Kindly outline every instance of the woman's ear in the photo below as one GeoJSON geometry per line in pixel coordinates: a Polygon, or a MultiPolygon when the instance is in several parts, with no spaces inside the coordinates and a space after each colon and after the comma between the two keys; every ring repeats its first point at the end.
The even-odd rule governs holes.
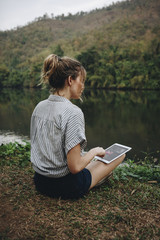
{"type": "Polygon", "coordinates": [[[73,85],[72,84],[72,77],[70,75],[67,80],[69,86],[73,85]]]}

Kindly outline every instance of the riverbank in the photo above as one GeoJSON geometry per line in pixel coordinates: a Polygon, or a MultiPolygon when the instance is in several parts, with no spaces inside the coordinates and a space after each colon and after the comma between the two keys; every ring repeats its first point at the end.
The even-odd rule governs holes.
{"type": "Polygon", "coordinates": [[[33,183],[33,172],[30,162],[30,145],[27,141],[26,145],[12,143],[0,146],[1,189],[1,209],[0,216],[1,220],[0,231],[0,238],[4,240],[17,239],[38,239],[36,240],[45,239],[49,240],[52,239],[106,239],[123,240],[121,239],[136,240],[134,239],[157,240],[160,238],[160,191],[159,187],[160,181],[160,171],[159,167],[151,164],[152,159],[146,159],[141,162],[135,164],[130,160],[126,160],[126,164],[114,171],[113,178],[106,184],[89,192],[84,198],[76,201],[53,199],[43,196],[36,192],[33,183]]]}
{"type": "Polygon", "coordinates": [[[5,144],[17,142],[20,144],[23,144],[25,139],[27,141],[29,142],[29,138],[30,137],[26,136],[21,135],[23,136],[13,133],[15,132],[7,131],[1,131],[0,129],[0,146],[1,144],[5,144]]]}

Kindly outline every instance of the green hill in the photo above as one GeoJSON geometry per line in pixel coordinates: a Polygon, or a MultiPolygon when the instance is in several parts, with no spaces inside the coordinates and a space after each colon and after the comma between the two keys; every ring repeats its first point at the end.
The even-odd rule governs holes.
{"type": "Polygon", "coordinates": [[[37,86],[43,61],[46,56],[51,53],[56,53],[60,55],[67,55],[79,59],[83,64],[87,71],[87,85],[93,87],[117,88],[160,89],[160,37],[160,0],[128,0],[100,9],[96,9],[88,13],[84,12],[80,12],[74,15],[50,17],[46,14],[24,27],[19,27],[15,30],[0,32],[0,49],[1,53],[0,60],[0,87],[33,87],[37,86]]]}

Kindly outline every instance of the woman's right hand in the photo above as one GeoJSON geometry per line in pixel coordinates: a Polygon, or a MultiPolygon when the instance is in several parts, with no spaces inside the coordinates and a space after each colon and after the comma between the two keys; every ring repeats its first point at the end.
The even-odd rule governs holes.
{"type": "Polygon", "coordinates": [[[71,149],[70,150],[67,154],[67,159],[68,167],[71,173],[75,174],[79,172],[86,167],[95,156],[98,156],[103,157],[105,154],[105,150],[101,147],[92,148],[92,149],[88,151],[85,155],[81,156],[81,153],[80,144],[77,145],[71,149]]]}
{"type": "Polygon", "coordinates": [[[90,150],[93,154],[94,156],[93,157],[97,156],[102,157],[104,157],[105,153],[105,150],[101,147],[97,147],[93,148],[90,150]]]}

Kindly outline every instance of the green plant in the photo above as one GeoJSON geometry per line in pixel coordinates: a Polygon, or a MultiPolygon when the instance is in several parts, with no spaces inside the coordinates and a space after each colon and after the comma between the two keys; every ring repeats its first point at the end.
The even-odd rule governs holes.
{"type": "Polygon", "coordinates": [[[140,181],[154,181],[158,183],[160,183],[160,166],[153,165],[145,163],[145,162],[141,164],[134,163],[134,161],[130,160],[128,160],[125,164],[115,169],[114,174],[114,179],[118,181],[120,180],[124,180],[124,181],[128,180],[128,177],[131,177],[140,181]]]}
{"type": "Polygon", "coordinates": [[[10,165],[8,166],[14,165],[18,165],[22,167],[24,167],[29,164],[30,158],[30,143],[28,142],[24,142],[24,144],[20,144],[16,142],[14,143],[9,143],[5,145],[3,143],[0,147],[0,165],[10,165]]]}

